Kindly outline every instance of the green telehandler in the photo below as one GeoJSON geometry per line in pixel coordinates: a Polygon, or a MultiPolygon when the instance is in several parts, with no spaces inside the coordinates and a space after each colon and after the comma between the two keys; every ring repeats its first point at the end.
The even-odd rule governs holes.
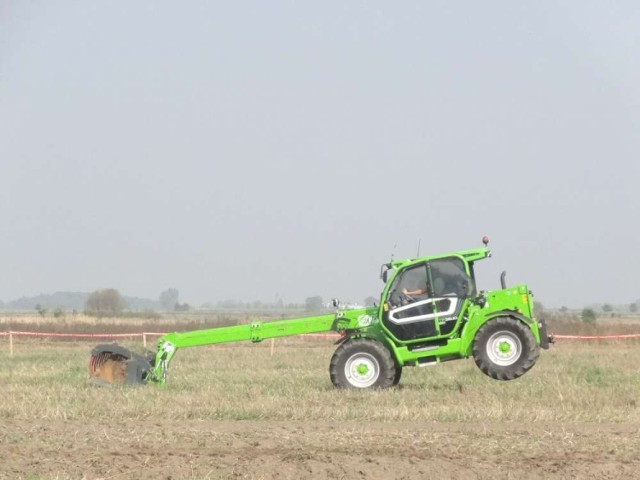
{"type": "Polygon", "coordinates": [[[475,263],[490,256],[487,237],[483,237],[484,248],[404,260],[394,260],[382,265],[380,277],[385,283],[378,306],[343,311],[335,299],[336,313],[270,322],[253,321],[249,324],[167,334],[159,338],[156,352],[145,355],[135,353],[117,344],[100,344],[92,350],[89,365],[89,376],[102,383],[140,383],[165,384],[169,365],[177,351],[182,348],[241,341],[259,342],[265,339],[323,332],[336,332],[341,335],[329,366],[331,382],[339,388],[386,388],[398,384],[404,367],[435,365],[442,362],[472,357],[482,372],[497,380],[510,380],[518,378],[534,366],[541,348],[548,349],[553,339],[549,336],[543,319],[534,317],[533,296],[526,285],[506,287],[504,271],[501,277],[501,290],[477,291],[474,270],[475,263]]]}

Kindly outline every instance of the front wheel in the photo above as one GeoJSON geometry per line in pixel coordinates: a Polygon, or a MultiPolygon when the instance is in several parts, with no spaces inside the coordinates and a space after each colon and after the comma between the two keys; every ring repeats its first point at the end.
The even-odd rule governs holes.
{"type": "Polygon", "coordinates": [[[355,339],[341,344],[333,354],[330,364],[330,375],[332,383],[338,388],[387,388],[393,385],[397,374],[395,364],[388,349],[379,342],[369,339],[355,339]]]}
{"type": "Polygon", "coordinates": [[[521,376],[534,366],[539,354],[539,349],[533,334],[527,325],[516,319],[509,317],[499,317],[489,321],[478,330],[473,342],[473,355],[475,362],[482,372],[494,379],[505,380],[512,380],[521,376]]]}

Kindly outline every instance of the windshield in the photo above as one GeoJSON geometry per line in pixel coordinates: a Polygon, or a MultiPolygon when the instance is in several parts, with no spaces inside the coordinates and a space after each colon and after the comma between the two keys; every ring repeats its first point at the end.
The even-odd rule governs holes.
{"type": "Polygon", "coordinates": [[[410,295],[414,298],[424,298],[428,290],[427,271],[426,264],[419,264],[419,265],[408,268],[403,271],[398,275],[394,279],[389,292],[388,300],[390,304],[396,306],[406,303],[407,297],[404,292],[412,292],[410,295]]]}
{"type": "Polygon", "coordinates": [[[433,295],[438,296],[446,295],[449,296],[454,296],[463,298],[472,297],[476,295],[475,283],[471,277],[466,273],[464,261],[456,257],[440,259],[429,262],[430,274],[433,285],[433,295]]]}
{"type": "Polygon", "coordinates": [[[464,261],[457,257],[451,257],[436,260],[410,267],[400,273],[394,280],[389,290],[388,301],[393,307],[404,304],[408,301],[414,301],[423,298],[449,296],[463,298],[473,297],[476,293],[475,283],[471,277],[466,273],[464,261]]]}

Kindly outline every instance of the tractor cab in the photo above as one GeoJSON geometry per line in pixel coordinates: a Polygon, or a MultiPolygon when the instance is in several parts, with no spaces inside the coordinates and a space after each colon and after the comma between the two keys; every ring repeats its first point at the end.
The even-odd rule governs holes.
{"type": "Polygon", "coordinates": [[[396,266],[397,272],[385,290],[383,301],[382,322],[386,330],[400,342],[408,342],[428,338],[449,336],[454,330],[466,299],[476,297],[476,287],[471,266],[460,254],[432,259],[418,259],[401,266],[396,266]]]}

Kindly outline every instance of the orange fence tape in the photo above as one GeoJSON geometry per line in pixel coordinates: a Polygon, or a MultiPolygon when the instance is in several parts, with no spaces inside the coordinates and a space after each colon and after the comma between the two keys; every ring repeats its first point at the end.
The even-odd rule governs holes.
{"type": "MultiPolygon", "coordinates": [[[[16,336],[47,337],[87,338],[126,338],[150,336],[162,336],[167,333],[159,332],[120,333],[108,334],[102,334],[88,333],[84,334],[80,333],[56,333],[38,332],[16,331],[6,331],[4,332],[0,332],[0,336],[7,336],[11,335],[16,336]]],[[[325,334],[319,333],[317,334],[304,334],[301,336],[310,337],[315,337],[336,338],[340,336],[336,333],[325,334]]]]}
{"type": "Polygon", "coordinates": [[[161,336],[166,334],[164,333],[151,332],[133,333],[111,334],[93,334],[89,333],[85,334],[75,333],[55,333],[37,332],[15,331],[1,332],[0,335],[4,336],[8,335],[21,336],[44,337],[57,337],[80,338],[124,338],[150,336],[161,336]]]}
{"type": "Polygon", "coordinates": [[[640,338],[640,334],[632,334],[610,335],[556,335],[552,335],[554,339],[567,339],[590,340],[596,340],[619,339],[623,339],[640,338]]]}
{"type": "MultiPolygon", "coordinates": [[[[0,332],[0,336],[7,336],[11,335],[18,336],[45,337],[89,338],[126,338],[152,336],[162,336],[166,334],[161,332],[122,333],[109,334],[81,333],[57,333],[37,332],[15,331],[0,332]]],[[[604,335],[564,335],[556,334],[552,335],[554,339],[583,340],[598,340],[627,339],[640,338],[640,333],[636,334],[604,335]]],[[[340,336],[335,333],[316,333],[314,334],[305,334],[301,336],[308,337],[335,338],[340,336]]]]}

